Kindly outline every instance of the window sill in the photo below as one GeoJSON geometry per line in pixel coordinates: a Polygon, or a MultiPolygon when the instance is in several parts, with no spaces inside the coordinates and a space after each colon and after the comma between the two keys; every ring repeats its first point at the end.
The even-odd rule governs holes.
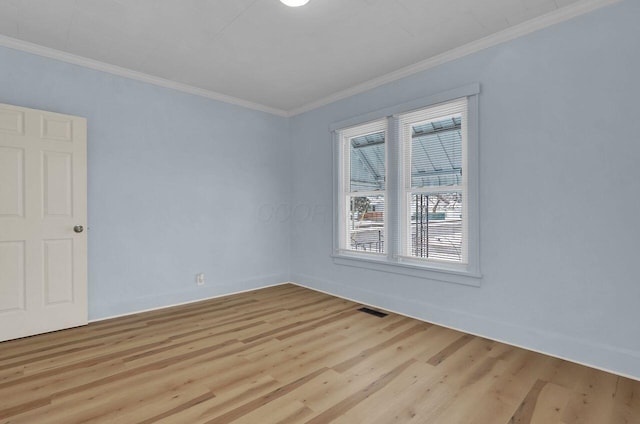
{"type": "Polygon", "coordinates": [[[373,255],[353,255],[341,253],[332,255],[333,262],[338,265],[348,266],[415,277],[424,279],[428,279],[469,286],[480,287],[482,275],[478,272],[471,271],[466,269],[452,269],[432,263],[426,264],[420,264],[401,262],[392,262],[388,260],[386,256],[382,257],[376,257],[373,255]]]}

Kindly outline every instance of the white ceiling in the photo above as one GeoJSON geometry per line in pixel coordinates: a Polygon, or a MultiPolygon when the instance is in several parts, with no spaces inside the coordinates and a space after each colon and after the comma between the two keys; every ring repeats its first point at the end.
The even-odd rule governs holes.
{"type": "Polygon", "coordinates": [[[312,0],[304,7],[288,8],[276,0],[0,0],[0,34],[20,40],[204,90],[238,99],[272,111],[291,114],[332,99],[351,87],[360,85],[482,39],[491,38],[545,17],[552,24],[551,16],[571,16],[598,3],[608,3],[601,0],[312,0]]]}

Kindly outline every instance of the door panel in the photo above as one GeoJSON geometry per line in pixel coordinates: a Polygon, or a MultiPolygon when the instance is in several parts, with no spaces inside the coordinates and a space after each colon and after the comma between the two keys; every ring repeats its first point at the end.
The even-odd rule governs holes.
{"type": "Polygon", "coordinates": [[[44,139],[59,140],[72,142],[73,123],[73,119],[64,118],[60,116],[54,116],[45,114],[41,114],[41,137],[44,139]]]}
{"type": "Polygon", "coordinates": [[[6,107],[0,104],[0,131],[5,133],[22,134],[24,133],[24,112],[16,109],[10,106],[6,107]]]}
{"type": "Polygon", "coordinates": [[[0,320],[4,312],[25,310],[25,255],[24,242],[18,241],[8,242],[0,242],[0,320]]]}
{"type": "Polygon", "coordinates": [[[86,120],[82,118],[0,104],[0,341],[86,324],[87,320],[87,232],[74,233],[73,229],[77,224],[86,228],[86,120]]]}
{"type": "Polygon", "coordinates": [[[43,195],[43,217],[56,216],[61,216],[72,217],[72,156],[70,153],[48,152],[42,152],[43,195]]]}
{"type": "Polygon", "coordinates": [[[24,211],[24,150],[17,148],[0,147],[0,181],[4,181],[0,186],[0,217],[23,217],[24,211]]]}
{"type": "Polygon", "coordinates": [[[73,239],[66,239],[64,240],[45,240],[43,243],[43,261],[45,297],[45,305],[73,302],[73,239]]]}

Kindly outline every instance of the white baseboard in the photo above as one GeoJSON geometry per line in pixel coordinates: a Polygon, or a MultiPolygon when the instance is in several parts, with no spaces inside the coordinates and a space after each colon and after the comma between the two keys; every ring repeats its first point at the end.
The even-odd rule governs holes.
{"type": "Polygon", "coordinates": [[[142,309],[129,311],[123,313],[110,315],[89,320],[88,322],[91,323],[122,317],[153,311],[184,305],[195,303],[218,298],[244,293],[265,288],[288,284],[288,282],[280,282],[276,283],[273,283],[255,286],[239,290],[225,291],[225,292],[199,298],[178,302],[142,309]]]}
{"type": "Polygon", "coordinates": [[[302,274],[297,274],[289,281],[261,285],[240,290],[225,292],[201,298],[107,316],[89,320],[90,323],[183,305],[244,293],[265,288],[274,287],[286,284],[291,284],[358,303],[364,304],[400,315],[492,340],[614,374],[640,381],[640,353],[583,340],[557,333],[497,321],[460,311],[449,310],[429,303],[397,298],[392,299],[396,303],[412,303],[429,312],[423,316],[417,316],[386,305],[375,299],[381,295],[367,290],[348,288],[356,294],[349,296],[341,293],[340,284],[302,274]],[[504,335],[516,332],[530,338],[534,342],[523,342],[504,335]],[[586,353],[587,358],[580,358],[575,355],[563,353],[568,350],[586,353]],[[617,366],[603,365],[598,358],[607,358],[606,362],[618,364],[617,366]],[[541,348],[541,345],[556,344],[558,349],[541,348]],[[481,326],[490,327],[492,331],[483,331],[476,328],[481,326]]]}
{"type": "Polygon", "coordinates": [[[463,312],[446,309],[429,303],[406,299],[394,298],[388,303],[405,304],[413,304],[426,312],[424,316],[416,316],[385,305],[379,299],[381,294],[351,287],[349,289],[354,295],[348,296],[341,293],[341,286],[336,283],[302,274],[292,276],[292,284],[355,302],[364,304],[422,321],[514,346],[628,378],[640,381],[640,352],[610,346],[580,339],[558,333],[496,321],[488,318],[463,312]],[[515,333],[523,335],[519,338],[529,338],[528,343],[506,335],[515,333]],[[544,345],[555,345],[558,349],[548,349],[544,345]],[[582,357],[567,352],[582,352],[582,357]],[[479,327],[491,328],[491,331],[483,330],[479,327]]]}

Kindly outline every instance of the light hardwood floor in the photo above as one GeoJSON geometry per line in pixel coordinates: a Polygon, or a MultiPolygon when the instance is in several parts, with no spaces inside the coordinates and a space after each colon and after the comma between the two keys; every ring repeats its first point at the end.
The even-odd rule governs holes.
{"type": "Polygon", "coordinates": [[[380,318],[357,311],[361,305],[289,284],[227,297],[94,323],[84,327],[0,343],[0,423],[78,423],[82,422],[139,423],[330,423],[539,423],[543,424],[572,423],[640,423],[640,383],[557,359],[393,314],[380,318]]]}

